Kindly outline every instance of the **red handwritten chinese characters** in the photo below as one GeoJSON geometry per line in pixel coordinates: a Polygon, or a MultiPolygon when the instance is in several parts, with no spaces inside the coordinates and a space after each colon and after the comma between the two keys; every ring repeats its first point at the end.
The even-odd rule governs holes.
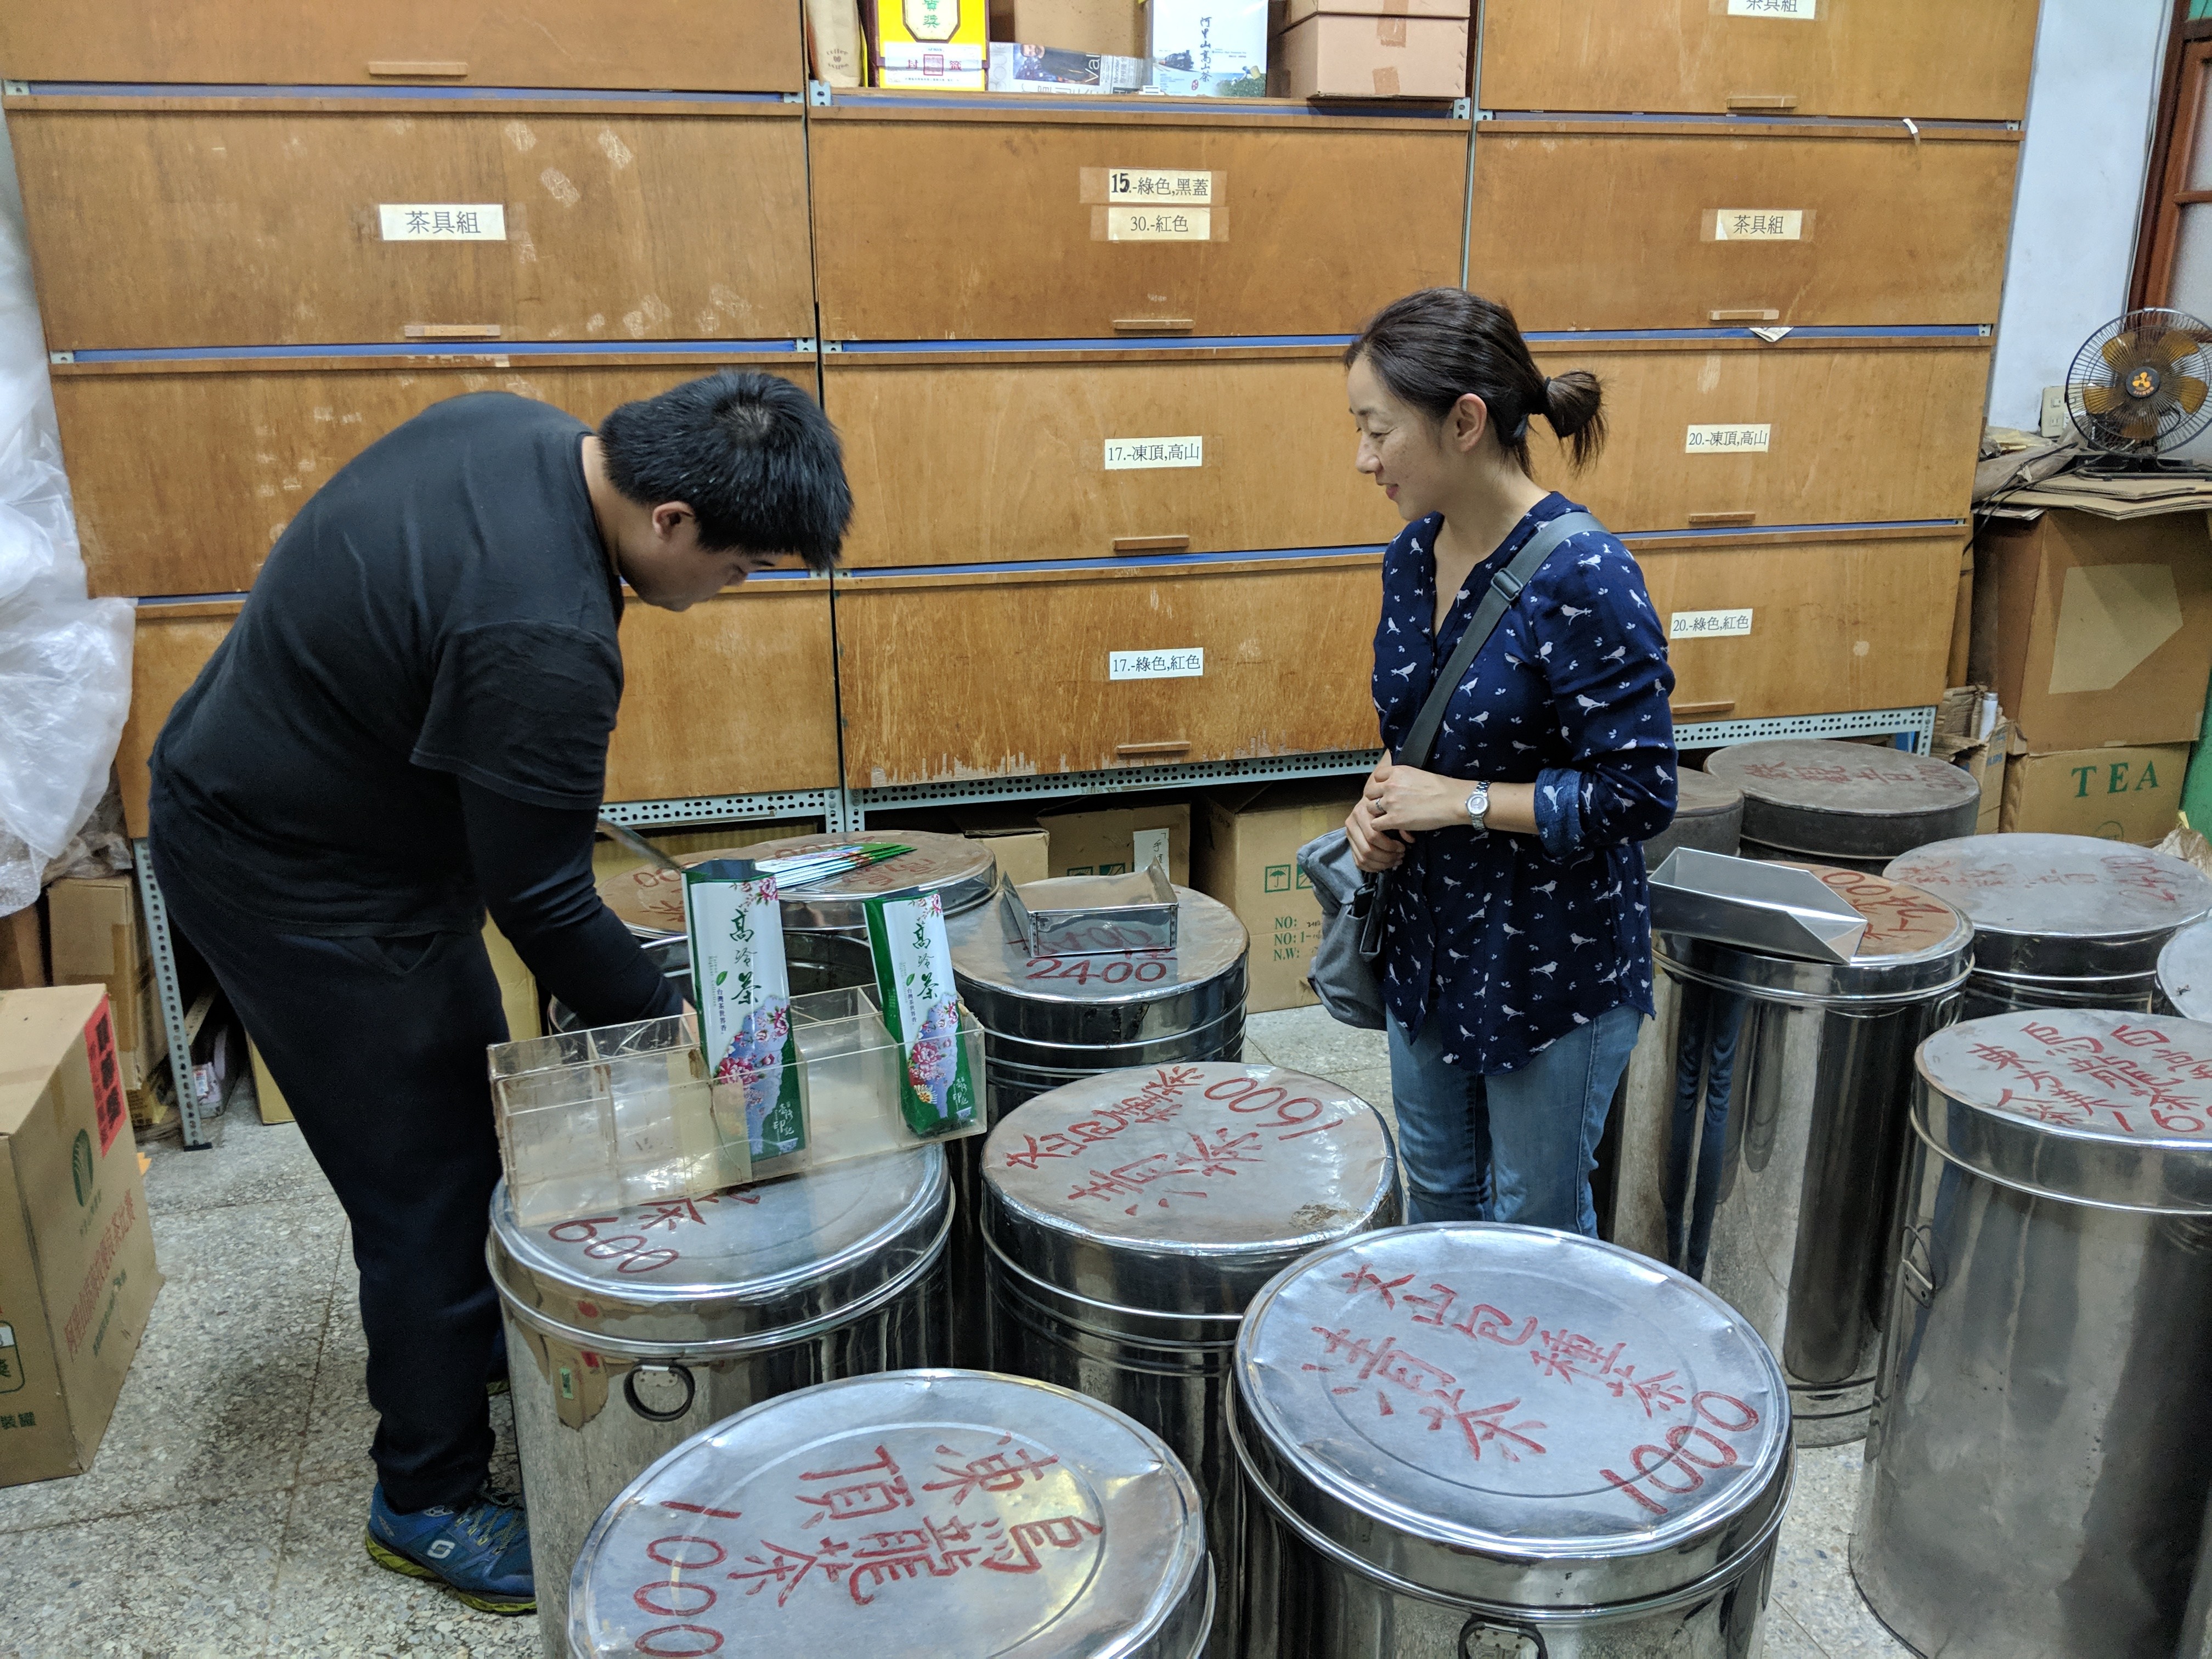
{"type": "MultiPolygon", "coordinates": [[[[2107,1027],[2095,1027],[2078,1018],[2056,1014],[2003,1022],[2014,1029],[1966,1041],[1963,1053],[1997,1074],[1997,1097],[1977,1103],[2054,1126],[2102,1130],[2145,1137],[2200,1135],[2212,1126],[2212,1060],[2181,1046],[2158,1024],[2120,1017],[2107,1027]]],[[[1960,1032],[1997,1024],[1983,1020],[1960,1032]]]]}
{"type": "Polygon", "coordinates": [[[726,1205],[759,1205],[758,1194],[730,1191],[708,1195],[651,1203],[625,1215],[585,1218],[561,1223],[547,1230],[547,1237],[560,1243],[581,1244],[586,1258],[611,1262],[617,1273],[638,1275],[658,1271],[682,1259],[682,1251],[673,1248],[652,1248],[645,1234],[656,1229],[672,1234],[690,1225],[708,1225],[709,1211],[726,1205]],[[602,1237],[600,1228],[634,1227],[637,1231],[602,1237]]]}

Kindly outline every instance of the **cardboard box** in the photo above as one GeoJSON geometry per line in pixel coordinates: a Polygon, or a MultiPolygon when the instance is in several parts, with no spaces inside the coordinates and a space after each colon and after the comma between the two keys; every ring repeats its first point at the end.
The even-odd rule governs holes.
{"type": "Polygon", "coordinates": [[[877,85],[885,88],[985,90],[987,82],[988,12],[986,0],[877,0],[877,85]]]}
{"type": "Polygon", "coordinates": [[[161,1285],[136,1147],[125,1101],[106,994],[98,985],[0,992],[0,1486],[80,1474],[90,1467],[161,1285]]]}
{"type": "Polygon", "coordinates": [[[1147,54],[1152,61],[1152,86],[1164,94],[1185,96],[1265,97],[1267,88],[1267,0],[1146,0],[1149,23],[1147,54]]]}
{"type": "Polygon", "coordinates": [[[145,933],[136,879],[130,875],[57,881],[47,889],[51,979],[57,985],[101,983],[108,993],[125,1089],[129,1094],[145,1091],[155,1067],[167,1058],[167,1038],[154,985],[152,959],[145,933]]]}
{"type": "Polygon", "coordinates": [[[34,902],[0,918],[0,990],[42,987],[48,983],[43,921],[44,911],[41,902],[34,902]]]}
{"type": "Polygon", "coordinates": [[[1147,56],[1146,9],[1137,0],[1012,0],[1012,40],[1084,53],[1141,60],[1147,56]]]}
{"type": "Polygon", "coordinates": [[[1040,813],[1038,822],[1048,832],[1051,873],[1055,876],[1115,873],[1143,868],[1164,851],[1170,880],[1179,885],[1190,885],[1191,807],[1187,801],[1146,806],[1040,813]]]}
{"type": "Polygon", "coordinates": [[[995,858],[1000,881],[1015,885],[1046,878],[1053,873],[1050,860],[1050,832],[1040,823],[1032,808],[1008,805],[954,808],[950,817],[956,832],[988,843],[995,858]]]}
{"type": "Polygon", "coordinates": [[[2120,521],[2056,509],[2027,524],[1987,520],[1980,532],[1973,597],[1972,680],[1992,687],[2033,750],[2040,756],[2097,746],[2188,743],[2199,733],[2212,667],[2212,559],[2204,515],[2192,513],[2120,521]]]}
{"type": "Polygon", "coordinates": [[[1134,92],[1148,84],[1150,64],[1143,58],[995,41],[989,47],[988,87],[991,91],[1099,94],[1134,92]]]}
{"type": "Polygon", "coordinates": [[[2004,772],[2016,730],[1998,707],[1996,692],[1984,686],[1966,686],[1947,690],[1938,707],[1932,745],[1932,754],[1966,770],[1978,781],[1983,795],[1975,834],[1996,833],[2001,825],[2004,772]]]}
{"type": "Polygon", "coordinates": [[[262,1053],[248,1036],[247,1042],[248,1054],[260,1120],[265,1124],[295,1121],[294,1115],[270,1073],[262,1053]]]}
{"type": "Polygon", "coordinates": [[[1251,935],[1246,1007],[1248,1013],[1309,1006],[1317,1001],[1307,981],[1308,964],[1321,934],[1320,902],[1295,862],[1297,848],[1342,823],[1360,795],[1364,779],[1349,777],[1284,783],[1215,793],[1206,800],[1194,830],[1194,886],[1232,908],[1251,935]]]}
{"type": "Polygon", "coordinates": [[[2145,845],[2155,844],[2176,826],[2191,747],[2189,744],[2103,748],[2047,754],[2014,755],[2004,766],[2002,831],[2074,834],[2145,845]]]}
{"type": "Polygon", "coordinates": [[[1470,25],[1465,18],[1376,14],[1333,0],[1331,10],[1308,15],[1287,28],[1276,42],[1279,95],[1299,99],[1454,99],[1467,95],[1470,25]]]}

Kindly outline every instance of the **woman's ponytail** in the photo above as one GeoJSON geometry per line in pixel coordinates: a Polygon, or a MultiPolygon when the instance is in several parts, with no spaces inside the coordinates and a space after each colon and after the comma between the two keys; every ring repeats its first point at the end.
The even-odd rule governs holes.
{"type": "Polygon", "coordinates": [[[1543,413],[1558,437],[1570,443],[1572,466],[1578,471],[1599,453],[1607,431],[1600,384],[1595,375],[1584,370],[1572,370],[1546,380],[1543,413]]]}

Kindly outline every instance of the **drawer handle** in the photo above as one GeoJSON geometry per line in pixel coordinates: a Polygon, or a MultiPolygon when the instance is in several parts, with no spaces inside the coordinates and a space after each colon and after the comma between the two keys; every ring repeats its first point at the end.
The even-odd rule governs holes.
{"type": "Polygon", "coordinates": [[[1763,110],[1786,111],[1796,108],[1798,101],[1796,95],[1778,94],[1740,94],[1729,95],[1725,102],[1729,110],[1763,110]]]}
{"type": "Polygon", "coordinates": [[[1155,756],[1164,757],[1188,753],[1194,745],[1188,740],[1162,740],[1164,741],[1115,744],[1116,757],[1134,758],[1155,756]]]}
{"type": "Polygon", "coordinates": [[[1699,528],[1750,526],[1755,523],[1757,514],[1753,510],[1724,512],[1693,513],[1687,515],[1687,525],[1692,528],[1699,528]]]}
{"type": "Polygon", "coordinates": [[[1193,331],[1195,320],[1189,319],[1169,318],[1123,318],[1114,319],[1113,327],[1116,332],[1146,333],[1171,333],[1193,331]]]}
{"type": "Polygon", "coordinates": [[[369,62],[367,66],[368,76],[375,77],[416,78],[464,78],[470,73],[467,62],[450,61],[409,61],[380,60],[369,62]]]}
{"type": "Polygon", "coordinates": [[[1190,537],[1182,535],[1135,536],[1115,537],[1112,544],[1112,550],[1116,555],[1161,551],[1176,551],[1188,550],[1190,545],[1190,537]]]}
{"type": "Polygon", "coordinates": [[[501,325],[487,324],[408,324],[403,327],[403,337],[409,339],[471,338],[500,338],[501,334],[501,325]]]}
{"type": "Polygon", "coordinates": [[[1778,322],[1779,312],[1772,308],[1744,307],[1715,309],[1709,312],[1709,320],[1714,323],[1737,322],[1778,322]]]}
{"type": "Polygon", "coordinates": [[[1670,715],[1676,720],[1689,716],[1698,716],[1727,714],[1736,707],[1735,700],[1718,701],[1670,705],[1670,715]]]}

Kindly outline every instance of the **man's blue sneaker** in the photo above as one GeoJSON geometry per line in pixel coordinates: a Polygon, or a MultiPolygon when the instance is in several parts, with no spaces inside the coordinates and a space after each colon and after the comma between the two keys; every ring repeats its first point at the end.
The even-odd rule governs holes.
{"type": "Polygon", "coordinates": [[[536,1605],[526,1514],[520,1505],[486,1492],[467,1508],[437,1506],[410,1514],[390,1509],[380,1482],[374,1492],[364,1542],[372,1559],[389,1571],[441,1583],[466,1605],[482,1611],[505,1615],[533,1613],[536,1605]]]}

